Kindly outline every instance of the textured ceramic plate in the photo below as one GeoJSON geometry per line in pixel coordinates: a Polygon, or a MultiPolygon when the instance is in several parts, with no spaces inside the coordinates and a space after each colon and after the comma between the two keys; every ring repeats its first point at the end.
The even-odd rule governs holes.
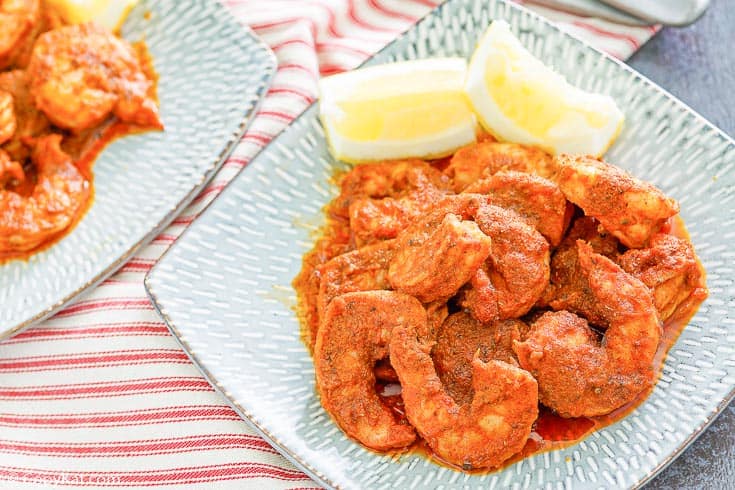
{"type": "Polygon", "coordinates": [[[239,139],[275,71],[275,60],[271,52],[246,28],[236,22],[219,2],[208,0],[145,0],[135,8],[124,25],[123,36],[131,40],[145,39],[160,77],[158,89],[164,132],[150,132],[123,138],[108,146],[95,163],[95,199],[92,207],[72,232],[57,244],[25,261],[14,261],[0,266],[0,338],[15,333],[25,326],[49,316],[90,286],[112,273],[175,217],[216,171],[239,139]]]}
{"type": "Polygon", "coordinates": [[[735,143],[664,91],[621,64],[575,40],[529,12],[497,0],[450,0],[371,60],[370,64],[428,56],[469,55],[477,37],[493,19],[506,19],[525,46],[581,87],[612,95],[627,115],[626,127],[607,157],[678,199],[693,242],[707,270],[710,295],[671,350],[652,395],[627,417],[566,449],[539,454],[494,473],[470,475],[440,467],[419,456],[381,457],[346,438],[322,409],[315,390],[312,361],[299,336],[299,324],[294,314],[295,294],[289,283],[300,269],[302,254],[312,247],[316,229],[322,222],[320,210],[337,192],[329,178],[340,165],[328,155],[315,106],[308,110],[264,150],[158,263],[147,279],[147,287],[159,310],[192,358],[246,419],[290,459],[325,486],[347,488],[620,488],[641,485],[679,454],[732,398],[735,381],[735,329],[732,243],[735,239],[735,143]]]}

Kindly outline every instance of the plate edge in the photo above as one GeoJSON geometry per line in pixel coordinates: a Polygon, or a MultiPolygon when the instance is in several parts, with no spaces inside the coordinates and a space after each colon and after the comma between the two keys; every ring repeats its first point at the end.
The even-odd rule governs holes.
{"type": "Polygon", "coordinates": [[[241,419],[285,458],[317,483],[329,489],[337,490],[342,488],[305,462],[302,462],[298,455],[294,454],[286,447],[281,444],[264,428],[260,426],[248,412],[226,393],[223,387],[217,382],[217,378],[202,364],[198,358],[168,315],[163,312],[159,304],[154,288],[150,282],[154,266],[144,279],[145,290],[156,312],[164,322],[177,343],[182,349],[193,364],[214,389],[240,417],[241,419]]]}

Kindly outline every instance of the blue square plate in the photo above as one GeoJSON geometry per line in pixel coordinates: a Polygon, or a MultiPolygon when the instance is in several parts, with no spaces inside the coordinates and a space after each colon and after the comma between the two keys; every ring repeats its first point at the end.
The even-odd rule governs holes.
{"type": "Polygon", "coordinates": [[[207,0],[144,0],[132,11],[123,28],[123,36],[131,41],[145,39],[159,77],[158,94],[165,131],[131,135],[113,142],[98,158],[94,166],[95,195],[93,205],[77,226],[61,241],[26,261],[16,260],[0,266],[0,339],[52,314],[86,290],[108,276],[173,220],[215,173],[240,139],[275,71],[275,58],[268,48],[245,27],[236,22],[219,2],[207,0]]]}

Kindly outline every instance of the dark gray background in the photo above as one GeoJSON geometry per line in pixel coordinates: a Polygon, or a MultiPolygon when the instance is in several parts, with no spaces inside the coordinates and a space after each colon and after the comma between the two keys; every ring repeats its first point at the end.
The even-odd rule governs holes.
{"type": "MultiPolygon", "coordinates": [[[[732,137],[735,136],[735,0],[711,0],[711,5],[702,18],[687,28],[666,28],[647,44],[628,61],[631,66],[676,96],[732,137]]],[[[733,402],[692,446],[648,485],[645,489],[735,489],[735,402],[733,402]]]]}

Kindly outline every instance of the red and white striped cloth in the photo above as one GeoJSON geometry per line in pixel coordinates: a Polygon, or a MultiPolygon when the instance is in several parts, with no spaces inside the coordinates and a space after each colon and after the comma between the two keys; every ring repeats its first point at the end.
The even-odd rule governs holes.
{"type": "MultiPolygon", "coordinates": [[[[149,303],[143,288],[143,276],[172,242],[254,154],[315,99],[318,76],[354,68],[432,9],[440,0],[228,0],[232,13],[256,32],[275,51],[279,64],[277,75],[252,126],[214,181],[174,223],[114,276],[51,319],[0,344],[0,488],[15,489],[66,487],[137,487],[166,486],[170,488],[313,488],[317,485],[290,464],[240,420],[187,359],[149,303]]],[[[656,32],[654,28],[630,28],[538,8],[540,12],[569,30],[618,57],[625,58],[656,32]]]]}

